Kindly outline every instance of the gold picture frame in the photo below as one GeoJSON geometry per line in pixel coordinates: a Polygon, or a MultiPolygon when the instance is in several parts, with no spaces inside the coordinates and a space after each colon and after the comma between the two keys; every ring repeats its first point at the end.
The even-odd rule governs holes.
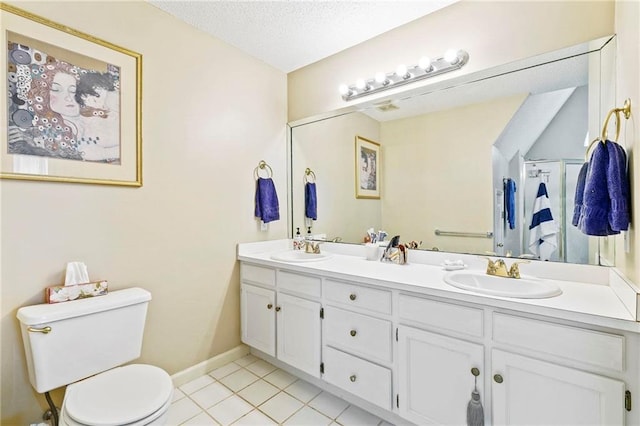
{"type": "Polygon", "coordinates": [[[132,51],[7,4],[0,2],[1,44],[7,50],[1,55],[0,64],[5,72],[0,84],[0,90],[7,98],[0,110],[0,119],[4,125],[0,140],[0,178],[21,180],[95,184],[138,187],[142,186],[142,55],[132,51]]]}
{"type": "Polygon", "coordinates": [[[381,159],[380,144],[360,136],[355,136],[355,178],[356,198],[367,199],[380,199],[380,189],[381,159]]]}

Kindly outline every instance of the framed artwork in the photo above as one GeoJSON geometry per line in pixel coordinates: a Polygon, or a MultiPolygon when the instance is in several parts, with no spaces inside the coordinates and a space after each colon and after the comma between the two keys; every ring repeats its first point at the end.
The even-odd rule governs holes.
{"type": "Polygon", "coordinates": [[[375,199],[380,199],[380,184],[381,162],[380,145],[375,142],[357,135],[355,139],[356,174],[355,178],[356,188],[356,198],[375,199]]]}
{"type": "Polygon", "coordinates": [[[6,100],[0,110],[0,119],[3,124],[0,151],[0,178],[11,179],[81,183],[141,187],[142,182],[141,97],[142,58],[139,54],[0,2],[1,40],[6,50],[1,56],[1,63],[4,74],[0,88],[6,100]]]}

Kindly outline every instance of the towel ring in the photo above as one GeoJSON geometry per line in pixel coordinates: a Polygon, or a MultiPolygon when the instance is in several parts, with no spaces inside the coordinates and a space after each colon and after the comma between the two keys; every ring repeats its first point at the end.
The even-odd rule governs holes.
{"type": "Polygon", "coordinates": [[[601,141],[601,138],[599,137],[595,139],[589,144],[585,153],[585,162],[588,162],[589,160],[589,153],[593,146],[594,148],[595,144],[601,141]]]}
{"type": "Polygon", "coordinates": [[[618,141],[620,133],[621,121],[620,116],[620,112],[622,112],[626,120],[630,118],[631,110],[631,99],[626,99],[622,108],[615,108],[609,111],[605,119],[603,126],[601,137],[603,141],[607,141],[608,131],[607,133],[609,121],[614,114],[616,119],[616,136],[615,141],[618,141]]]}
{"type": "Polygon", "coordinates": [[[262,170],[266,170],[267,174],[267,178],[271,178],[273,174],[273,172],[270,166],[263,160],[261,160],[258,165],[254,170],[254,176],[256,180],[260,178],[259,171],[262,170]]]}
{"type": "Polygon", "coordinates": [[[305,174],[303,178],[303,182],[306,184],[307,183],[315,183],[316,181],[316,176],[314,172],[309,168],[306,168],[305,170],[305,174]],[[309,179],[311,176],[313,179],[311,182],[309,179]]]}

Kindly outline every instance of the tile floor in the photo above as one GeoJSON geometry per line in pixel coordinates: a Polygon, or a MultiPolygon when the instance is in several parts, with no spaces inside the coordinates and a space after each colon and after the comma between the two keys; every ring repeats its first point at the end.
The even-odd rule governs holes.
{"type": "Polygon", "coordinates": [[[393,426],[379,418],[328,393],[252,355],[247,355],[175,389],[173,402],[169,410],[167,426],[181,425],[200,426],[209,425],[313,425],[328,425],[359,426],[370,425],[393,426]]]}

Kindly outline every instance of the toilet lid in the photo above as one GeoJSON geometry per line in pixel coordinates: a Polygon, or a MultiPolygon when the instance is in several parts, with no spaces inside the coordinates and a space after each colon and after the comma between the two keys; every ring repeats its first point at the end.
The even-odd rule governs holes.
{"type": "Polygon", "coordinates": [[[136,422],[151,415],[163,406],[173,394],[173,386],[170,376],[163,370],[155,366],[140,364],[135,364],[113,369],[68,386],[65,395],[65,411],[75,421],[86,425],[103,426],[110,426],[123,425],[136,422]]]}

